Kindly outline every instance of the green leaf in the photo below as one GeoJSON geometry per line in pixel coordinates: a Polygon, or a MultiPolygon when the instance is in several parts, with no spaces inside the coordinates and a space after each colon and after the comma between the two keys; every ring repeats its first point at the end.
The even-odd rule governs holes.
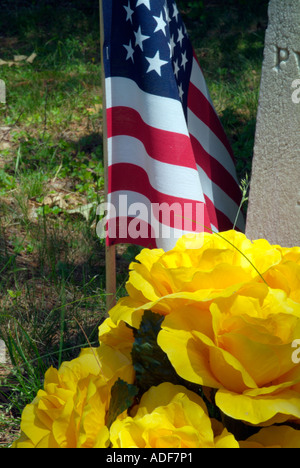
{"type": "Polygon", "coordinates": [[[163,382],[169,382],[182,385],[183,381],[177,374],[170,362],[166,353],[161,349],[157,343],[157,337],[161,327],[164,317],[149,310],[144,312],[140,327],[135,333],[135,340],[132,351],[132,358],[133,364],[136,374],[136,379],[139,389],[143,392],[147,391],[152,386],[156,386],[163,382]]]}
{"type": "Polygon", "coordinates": [[[136,394],[137,395],[138,391],[137,387],[126,382],[119,378],[112,387],[111,392],[111,397],[110,404],[107,416],[107,427],[109,428],[119,415],[128,409],[133,405],[136,394]]]}

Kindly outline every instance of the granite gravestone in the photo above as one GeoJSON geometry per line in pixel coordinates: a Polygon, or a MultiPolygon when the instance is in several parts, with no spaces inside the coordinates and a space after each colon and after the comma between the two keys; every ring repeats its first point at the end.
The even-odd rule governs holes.
{"type": "Polygon", "coordinates": [[[246,234],[250,239],[265,238],[271,243],[289,247],[300,245],[300,0],[271,0],[269,4],[269,24],[266,32],[264,58],[263,64],[254,151],[254,156],[246,228],[246,234]]]}

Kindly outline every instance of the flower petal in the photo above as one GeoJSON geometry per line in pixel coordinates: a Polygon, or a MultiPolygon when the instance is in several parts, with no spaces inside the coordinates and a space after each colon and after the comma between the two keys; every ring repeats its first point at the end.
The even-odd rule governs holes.
{"type": "Polygon", "coordinates": [[[281,423],[291,419],[300,419],[300,399],[298,393],[288,389],[278,394],[270,395],[264,395],[257,397],[253,397],[243,394],[237,394],[224,389],[219,389],[216,394],[216,403],[223,413],[232,418],[235,419],[241,420],[254,425],[259,425],[268,423],[272,420],[273,425],[276,422],[281,423]]]}
{"type": "Polygon", "coordinates": [[[300,427],[298,430],[288,426],[273,426],[261,429],[258,433],[250,437],[245,441],[240,441],[240,448],[300,448],[300,427]]]}

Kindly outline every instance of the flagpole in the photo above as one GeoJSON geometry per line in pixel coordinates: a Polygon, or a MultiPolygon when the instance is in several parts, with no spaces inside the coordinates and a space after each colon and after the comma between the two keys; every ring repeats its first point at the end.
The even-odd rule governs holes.
{"type": "MultiPolygon", "coordinates": [[[[105,83],[104,63],[103,56],[104,32],[104,24],[103,17],[102,0],[99,0],[100,14],[100,29],[101,51],[101,70],[102,92],[103,116],[103,147],[105,183],[105,200],[107,203],[108,197],[108,157],[107,134],[106,102],[105,83]]],[[[105,245],[105,258],[106,280],[106,313],[116,304],[116,251],[115,246],[111,246],[105,245]]]]}

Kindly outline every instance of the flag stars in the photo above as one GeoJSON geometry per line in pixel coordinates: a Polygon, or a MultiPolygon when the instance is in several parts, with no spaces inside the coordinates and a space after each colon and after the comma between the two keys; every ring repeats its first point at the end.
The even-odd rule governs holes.
{"type": "Polygon", "coordinates": [[[179,42],[181,47],[182,47],[182,42],[185,36],[184,36],[183,32],[183,28],[179,28],[181,29],[178,29],[178,38],[177,42],[179,42]]]}
{"type": "Polygon", "coordinates": [[[168,24],[172,21],[171,20],[169,10],[167,5],[164,6],[166,20],[168,24]]]}
{"type": "Polygon", "coordinates": [[[178,18],[179,12],[177,7],[175,3],[174,5],[173,18],[176,18],[176,23],[178,20],[178,18]]]}
{"type": "Polygon", "coordinates": [[[184,92],[182,88],[182,84],[180,84],[179,86],[178,84],[178,89],[179,97],[181,100],[182,102],[183,98],[184,92]]]}
{"type": "Polygon", "coordinates": [[[133,59],[134,50],[132,46],[131,39],[128,45],[123,45],[123,46],[127,51],[127,55],[126,60],[127,60],[131,59],[134,64],[134,57],[133,59]]]}
{"type": "Polygon", "coordinates": [[[155,28],[154,32],[157,32],[161,30],[164,34],[166,37],[166,32],[165,27],[166,29],[167,24],[164,20],[163,18],[163,14],[161,11],[160,17],[153,16],[153,17],[157,23],[156,30],[155,28]]]}
{"type": "Polygon", "coordinates": [[[145,67],[143,73],[150,74],[155,71],[154,75],[161,77],[164,76],[164,71],[168,69],[163,67],[168,64],[173,66],[173,72],[176,79],[179,99],[183,102],[186,91],[183,77],[189,61],[188,57],[189,55],[184,46],[186,37],[184,26],[179,17],[179,12],[175,2],[168,6],[167,0],[156,15],[160,16],[154,16],[151,11],[151,6],[152,0],[125,0],[123,7],[126,12],[126,22],[134,23],[134,16],[135,8],[144,5],[146,8],[144,14],[152,17],[153,21],[153,25],[149,22],[147,28],[145,23],[138,24],[133,28],[131,25],[131,37],[124,41],[130,41],[122,44],[126,52],[126,61],[130,67],[137,61],[141,59],[140,63],[145,67]],[[148,44],[155,35],[156,41],[163,41],[164,47],[163,49],[159,46],[155,49],[148,50],[148,44]],[[161,31],[165,37],[166,42],[157,34],[161,31]],[[164,50],[168,44],[169,53],[164,50]],[[150,41],[145,43],[148,39],[150,41]]]}
{"type": "Polygon", "coordinates": [[[126,21],[128,21],[130,20],[131,24],[132,22],[132,16],[134,12],[130,7],[130,0],[128,2],[128,6],[123,6],[127,13],[126,21]]]}
{"type": "Polygon", "coordinates": [[[136,6],[137,7],[141,5],[145,5],[148,9],[149,10],[151,9],[150,4],[150,0],[138,0],[136,6]]]}
{"type": "Polygon", "coordinates": [[[170,62],[160,59],[159,51],[157,51],[157,52],[153,58],[147,57],[145,57],[149,64],[149,66],[147,72],[148,73],[152,71],[155,71],[160,77],[161,75],[161,70],[162,66],[169,63],[170,62]]]}
{"type": "Polygon", "coordinates": [[[175,60],[173,64],[174,66],[174,74],[178,80],[178,74],[180,70],[180,67],[178,65],[178,60],[175,60]]]}
{"type": "Polygon", "coordinates": [[[188,63],[188,60],[186,56],[186,50],[185,52],[181,54],[181,58],[182,60],[181,65],[185,71],[186,64],[188,63]]]}
{"type": "Polygon", "coordinates": [[[173,56],[174,50],[176,46],[175,40],[174,39],[174,35],[172,35],[170,39],[170,42],[168,43],[170,50],[170,59],[173,56]]]}
{"type": "Polygon", "coordinates": [[[135,43],[135,47],[139,46],[142,51],[143,51],[143,42],[149,38],[151,37],[149,36],[143,35],[141,31],[141,26],[139,26],[139,28],[137,32],[134,32],[135,37],[136,41],[135,43]]]}

